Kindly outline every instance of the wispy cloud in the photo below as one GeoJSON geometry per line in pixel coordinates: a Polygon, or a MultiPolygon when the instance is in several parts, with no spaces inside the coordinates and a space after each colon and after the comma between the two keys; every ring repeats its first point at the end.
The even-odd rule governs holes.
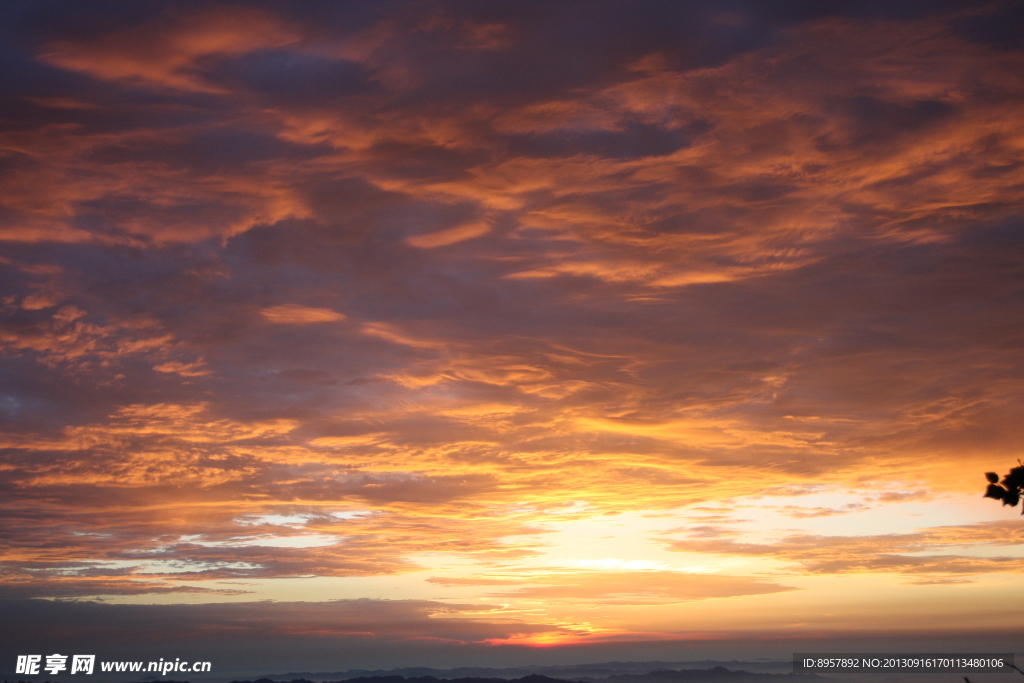
{"type": "MultiPolygon", "coordinates": [[[[11,597],[200,601],[282,598],[300,584],[334,596],[404,594],[421,602],[329,603],[348,616],[368,605],[408,638],[535,644],[644,634],[647,607],[667,614],[682,602],[803,600],[823,577],[857,581],[902,574],[906,590],[965,590],[964,576],[990,587],[1020,568],[1013,527],[978,502],[984,472],[1017,455],[1024,324],[1020,315],[1024,65],[1010,4],[897,11],[872,5],[787,9],[740,2],[728,18],[704,3],[594,3],[583,17],[561,5],[441,3],[156,4],[89,10],[18,4],[3,9],[5,91],[0,139],[0,488],[5,516],[0,592],[11,597]]],[[[326,634],[359,629],[320,605],[268,611],[267,623],[310,613],[326,634]]]]}

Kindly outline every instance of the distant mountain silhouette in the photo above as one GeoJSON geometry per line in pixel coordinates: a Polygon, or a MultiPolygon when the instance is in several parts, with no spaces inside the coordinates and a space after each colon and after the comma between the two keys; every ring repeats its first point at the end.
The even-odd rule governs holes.
{"type": "MultiPolygon", "coordinates": [[[[572,680],[551,677],[539,674],[531,674],[515,679],[483,677],[440,678],[433,676],[376,675],[348,678],[331,683],[827,683],[832,680],[815,674],[773,673],[755,673],[743,670],[732,670],[719,666],[706,669],[661,669],[642,674],[619,674],[601,678],[588,676],[576,677],[572,680]]],[[[263,678],[253,681],[233,681],[230,683],[315,683],[305,678],[284,681],[263,678]]]]}
{"type": "MultiPolygon", "coordinates": [[[[450,679],[442,679],[431,676],[423,676],[407,677],[398,675],[368,676],[345,679],[334,683],[577,683],[561,679],[557,679],[537,674],[533,674],[515,679],[472,677],[466,677],[450,679]]],[[[230,683],[282,683],[263,678],[255,681],[233,681],[230,683]]],[[[296,679],[287,683],[314,683],[306,679],[296,679]]]]}
{"type": "MultiPolygon", "coordinates": [[[[259,683],[312,683],[349,681],[355,679],[401,677],[407,680],[426,677],[432,677],[441,681],[453,681],[459,679],[500,679],[508,683],[512,680],[538,674],[561,680],[574,681],[602,680],[612,676],[630,674],[639,675],[661,670],[706,669],[721,667],[735,671],[751,669],[756,671],[788,672],[792,670],[792,662],[787,660],[755,660],[751,661],[729,660],[654,661],[611,661],[583,664],[555,664],[501,667],[467,666],[443,669],[421,666],[371,670],[363,669],[352,669],[341,671],[295,671],[265,676],[259,683]]],[[[205,675],[201,680],[228,683],[230,678],[205,675]]],[[[158,677],[146,677],[147,682],[158,681],[158,677]]]]}
{"type": "Polygon", "coordinates": [[[814,674],[776,673],[755,673],[743,670],[732,670],[719,666],[706,669],[665,669],[652,671],[644,674],[620,674],[598,679],[587,677],[579,679],[588,683],[799,683],[819,683],[830,680],[814,674]]]}

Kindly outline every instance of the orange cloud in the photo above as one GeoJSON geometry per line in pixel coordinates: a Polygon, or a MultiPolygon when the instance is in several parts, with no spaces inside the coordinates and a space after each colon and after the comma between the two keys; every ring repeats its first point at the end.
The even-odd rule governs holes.
{"type": "MultiPolygon", "coordinates": [[[[0,589],[15,597],[151,596],[169,601],[232,599],[240,589],[277,599],[289,590],[402,591],[446,600],[377,608],[414,625],[393,632],[413,639],[440,630],[453,642],[550,644],[635,633],[655,611],[668,623],[678,603],[757,605],[768,616],[787,600],[813,602],[823,580],[880,581],[894,573],[939,591],[968,575],[989,589],[1019,570],[1015,536],[976,507],[982,472],[1016,456],[1021,384],[1019,217],[1024,166],[1022,54],[972,37],[951,14],[905,19],[828,16],[776,28],[775,19],[713,46],[719,34],[759,23],[710,20],[691,7],[668,45],[653,30],[596,52],[528,8],[487,7],[474,19],[443,5],[376,6],[361,17],[214,5],[27,35],[0,145],[0,287],[4,510],[9,519],[0,589]],[[889,507],[915,515],[916,532],[825,534],[889,507]],[[762,496],[786,496],[767,521],[742,519],[762,496]],[[936,500],[971,520],[954,527],[936,500]]],[[[326,618],[319,607],[280,612],[331,635],[359,633],[355,620],[326,618]]]]}
{"type": "Polygon", "coordinates": [[[296,304],[285,304],[262,309],[260,313],[268,321],[278,324],[302,324],[344,321],[346,316],[330,309],[322,308],[308,307],[296,304]]]}
{"type": "Polygon", "coordinates": [[[496,597],[542,599],[549,604],[560,602],[617,605],[669,604],[676,602],[781,592],[794,589],[775,583],[752,578],[715,575],[690,574],[679,572],[595,572],[555,573],[540,577],[526,586],[510,591],[491,594],[496,597]]]}
{"type": "Polygon", "coordinates": [[[953,548],[993,545],[1006,547],[1022,545],[1014,534],[1016,527],[1010,522],[989,522],[973,525],[928,528],[914,533],[862,536],[790,535],[775,543],[751,543],[725,538],[710,540],[678,540],[669,542],[672,550],[730,555],[767,556],[796,564],[802,571],[812,573],[884,572],[915,574],[981,574],[989,572],[1018,572],[1024,569],[1024,559],[1017,556],[982,556],[959,554],[938,554],[953,548]]]}
{"type": "Polygon", "coordinates": [[[422,248],[433,248],[448,245],[481,236],[490,231],[490,225],[484,221],[478,221],[424,235],[418,235],[407,238],[406,242],[412,246],[422,248]]]}
{"type": "Polygon", "coordinates": [[[296,42],[300,37],[281,20],[262,10],[238,6],[220,6],[185,12],[170,13],[159,20],[135,27],[117,30],[89,41],[52,43],[41,57],[44,61],[63,68],[81,71],[102,79],[135,79],[145,84],[206,92],[222,92],[219,88],[197,75],[193,67],[198,59],[212,55],[234,56],[262,48],[278,47],[296,42]]]}

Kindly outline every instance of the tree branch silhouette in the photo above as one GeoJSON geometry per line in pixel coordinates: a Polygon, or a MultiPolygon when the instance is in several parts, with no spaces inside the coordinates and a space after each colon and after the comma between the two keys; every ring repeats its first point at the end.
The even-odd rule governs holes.
{"type": "Polygon", "coordinates": [[[1024,462],[1018,459],[1019,466],[1011,469],[1009,473],[1000,480],[999,476],[994,472],[987,472],[985,475],[989,483],[983,497],[991,498],[1002,501],[1003,505],[1014,507],[1019,503],[1024,489],[1024,462]]]}

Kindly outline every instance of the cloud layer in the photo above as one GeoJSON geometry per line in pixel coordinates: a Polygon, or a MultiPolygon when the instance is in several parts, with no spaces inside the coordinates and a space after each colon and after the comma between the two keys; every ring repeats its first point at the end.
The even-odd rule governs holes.
{"type": "Polygon", "coordinates": [[[293,585],[331,580],[330,598],[370,598],[393,578],[423,605],[505,604],[523,628],[425,616],[399,635],[375,620],[365,628],[381,638],[438,638],[477,643],[665,636],[635,610],[717,600],[784,601],[822,577],[892,576],[904,586],[975,581],[984,591],[1022,569],[1016,528],[998,508],[968,502],[983,490],[982,474],[1019,456],[1023,366],[1024,58],[1013,4],[885,9],[866,2],[791,11],[768,3],[594,3],[582,17],[567,3],[445,3],[148,3],[138,6],[12,5],[5,8],[0,146],[0,483],[5,517],[0,595],[10,598],[93,598],[228,603],[254,597],[287,600],[293,585]]]}

